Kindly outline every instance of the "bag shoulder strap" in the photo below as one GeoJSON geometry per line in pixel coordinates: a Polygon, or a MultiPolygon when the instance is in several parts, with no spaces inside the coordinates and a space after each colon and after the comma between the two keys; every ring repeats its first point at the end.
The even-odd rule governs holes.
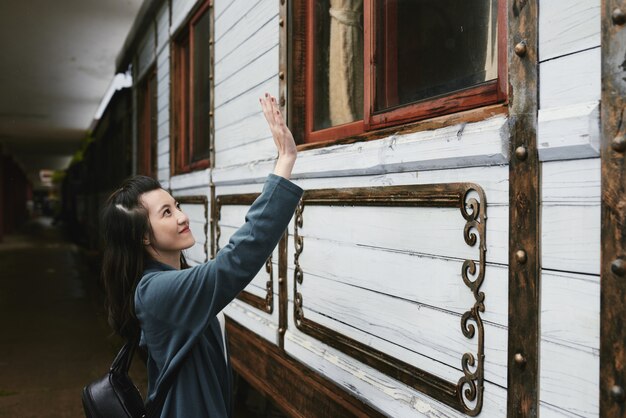
{"type": "MultiPolygon", "coordinates": [[[[158,390],[154,400],[149,400],[145,402],[146,416],[148,418],[156,418],[156,414],[161,410],[167,394],[183,362],[181,361],[163,380],[158,390]]],[[[113,371],[123,372],[128,374],[134,353],[139,344],[138,339],[134,341],[127,341],[116,356],[111,366],[110,370],[113,371]]]]}

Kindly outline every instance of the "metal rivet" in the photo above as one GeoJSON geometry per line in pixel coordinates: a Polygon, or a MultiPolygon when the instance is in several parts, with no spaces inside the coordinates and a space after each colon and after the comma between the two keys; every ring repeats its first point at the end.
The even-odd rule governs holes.
{"type": "Polygon", "coordinates": [[[525,251],[523,250],[517,250],[515,256],[516,256],[516,260],[521,264],[525,264],[527,260],[527,255],[525,251]]]}
{"type": "Polygon", "coordinates": [[[285,283],[284,282],[284,278],[280,277],[278,280],[279,284],[285,283]]]}
{"type": "Polygon", "coordinates": [[[526,364],[526,360],[524,356],[520,353],[516,353],[514,356],[514,360],[518,367],[523,368],[526,364]]]}
{"type": "Polygon", "coordinates": [[[213,80],[213,75],[209,75],[209,79],[212,80],[213,80]]]}
{"type": "Polygon", "coordinates": [[[209,116],[212,117],[213,115],[213,111],[209,111],[209,116]]]}
{"type": "Polygon", "coordinates": [[[281,71],[279,73],[279,77],[282,81],[284,78],[284,73],[285,72],[281,71]]]}
{"type": "Polygon", "coordinates": [[[284,26],[284,19],[281,17],[279,20],[279,26],[282,26],[280,27],[284,26]]]}
{"type": "Polygon", "coordinates": [[[625,22],[626,24],[626,14],[619,8],[615,8],[617,9],[614,9],[611,16],[612,18],[613,23],[617,25],[624,25],[625,22]]]}
{"type": "Polygon", "coordinates": [[[623,388],[621,386],[615,385],[610,389],[610,394],[613,400],[619,403],[623,403],[626,399],[625,393],[623,388]]]}
{"type": "Polygon", "coordinates": [[[626,150],[626,135],[617,135],[611,142],[611,146],[614,151],[622,153],[626,150]]]}
{"type": "Polygon", "coordinates": [[[209,45],[213,45],[213,38],[209,38],[209,45]]]}
{"type": "Polygon", "coordinates": [[[616,275],[621,277],[625,275],[626,273],[626,262],[622,259],[621,258],[613,261],[611,265],[611,271],[616,275]]]}
{"type": "Polygon", "coordinates": [[[285,99],[284,95],[281,95],[280,100],[280,106],[283,107],[285,106],[285,99]]]}
{"type": "Polygon", "coordinates": [[[284,334],[286,330],[283,328],[279,328],[279,332],[280,334],[284,334]]]}
{"type": "Polygon", "coordinates": [[[516,54],[520,57],[524,57],[526,55],[527,51],[527,46],[525,42],[526,41],[522,41],[515,45],[514,50],[516,54]]]}
{"type": "Polygon", "coordinates": [[[520,146],[516,148],[515,153],[516,156],[518,160],[522,161],[526,160],[528,156],[528,152],[525,146],[520,146]]]}

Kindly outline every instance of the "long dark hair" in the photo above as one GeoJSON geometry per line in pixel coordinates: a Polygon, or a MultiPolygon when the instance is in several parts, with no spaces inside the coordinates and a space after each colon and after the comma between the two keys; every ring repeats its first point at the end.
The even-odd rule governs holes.
{"type": "MultiPolygon", "coordinates": [[[[108,312],[108,320],[114,331],[127,340],[133,340],[138,338],[140,329],[135,313],[134,304],[134,293],[137,285],[142,276],[146,262],[152,259],[145,248],[144,240],[146,236],[153,240],[147,209],[142,204],[140,198],[142,194],[161,188],[160,182],[150,177],[138,175],[125,180],[119,189],[112,193],[102,210],[103,254],[101,278],[104,286],[106,307],[108,312]]],[[[181,268],[188,266],[181,251],[181,268]]]]}

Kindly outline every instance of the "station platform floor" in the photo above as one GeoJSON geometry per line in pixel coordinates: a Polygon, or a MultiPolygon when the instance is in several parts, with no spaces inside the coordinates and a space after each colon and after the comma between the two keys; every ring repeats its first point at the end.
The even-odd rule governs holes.
{"type": "MultiPolygon", "coordinates": [[[[51,218],[38,218],[27,223],[15,234],[5,235],[0,245],[0,418],[84,418],[80,392],[85,384],[105,374],[122,343],[121,339],[113,335],[107,323],[102,293],[98,285],[98,268],[96,259],[68,240],[61,228],[53,225],[51,218]]],[[[283,414],[270,402],[241,379],[237,379],[234,418],[284,418],[283,414]]],[[[147,382],[145,370],[140,357],[136,355],[131,368],[131,376],[142,393],[146,393],[147,382]]]]}
{"type": "MultiPolygon", "coordinates": [[[[5,236],[0,246],[0,418],[22,418],[39,417],[62,418],[84,417],[81,401],[81,390],[86,383],[99,377],[107,371],[120,340],[111,336],[97,286],[97,273],[81,250],[64,237],[61,229],[53,226],[50,218],[40,218],[29,222],[15,234],[5,236]]],[[[132,374],[139,387],[145,387],[145,371],[134,365],[132,374]]]]}

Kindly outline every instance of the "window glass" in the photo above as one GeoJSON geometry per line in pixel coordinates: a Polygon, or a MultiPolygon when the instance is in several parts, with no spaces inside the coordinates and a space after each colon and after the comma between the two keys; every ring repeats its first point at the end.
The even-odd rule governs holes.
{"type": "Polygon", "coordinates": [[[193,138],[191,162],[195,162],[209,157],[210,149],[210,141],[209,118],[211,100],[210,81],[210,56],[209,52],[210,44],[210,13],[205,12],[199,20],[193,25],[193,84],[194,88],[193,93],[193,138]]]}
{"type": "Polygon", "coordinates": [[[313,131],[361,120],[363,115],[363,0],[323,0],[314,2],[313,37],[313,62],[309,64],[312,68],[313,75],[314,114],[313,131]]]}
{"type": "Polygon", "coordinates": [[[497,78],[497,0],[380,0],[375,2],[376,69],[374,111],[381,111],[404,105],[424,99],[450,93],[497,78]]]}

